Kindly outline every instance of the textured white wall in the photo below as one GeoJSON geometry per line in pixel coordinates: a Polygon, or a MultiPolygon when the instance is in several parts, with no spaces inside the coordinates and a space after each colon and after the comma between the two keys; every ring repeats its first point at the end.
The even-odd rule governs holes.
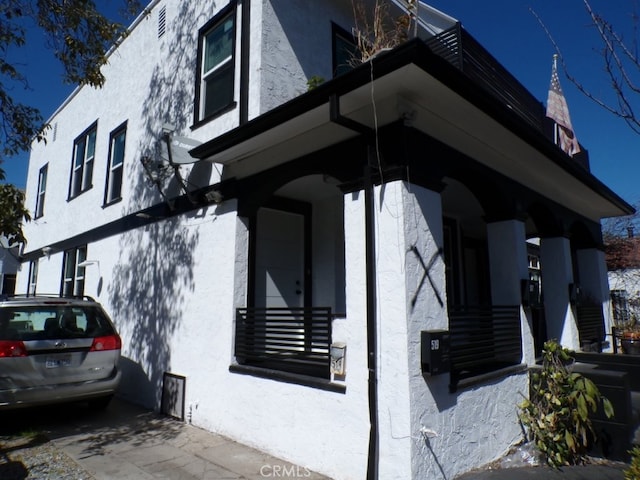
{"type": "Polygon", "coordinates": [[[381,478],[450,478],[495,459],[522,438],[516,414],[516,405],[527,390],[527,374],[514,375],[454,393],[449,393],[449,374],[424,379],[420,363],[420,334],[422,330],[447,329],[444,261],[439,252],[443,245],[441,200],[438,193],[401,182],[393,182],[377,189],[377,200],[385,199],[378,209],[376,231],[379,235],[377,262],[379,297],[380,378],[381,478]],[[425,271],[419,258],[429,267],[429,278],[420,286],[425,271]],[[438,436],[426,437],[420,432],[423,428],[438,436]]]}
{"type": "Polygon", "coordinates": [[[351,2],[342,0],[327,0],[320,2],[312,2],[304,0],[263,0],[262,14],[263,18],[261,78],[261,111],[265,112],[307,91],[307,81],[309,77],[320,76],[327,80],[332,78],[332,56],[331,21],[335,22],[347,30],[351,28],[353,21],[351,2]]]}
{"type": "MultiPolygon", "coordinates": [[[[344,196],[345,302],[346,318],[334,320],[333,340],[347,343],[346,390],[343,394],[228,372],[233,358],[234,307],[246,304],[247,224],[236,216],[237,202],[230,201],[89,243],[87,258],[99,262],[86,268],[86,293],[97,296],[111,314],[123,337],[124,396],[157,409],[163,371],[187,376],[187,417],[193,424],[215,431],[337,479],[360,479],[365,477],[369,434],[366,326],[366,268],[364,250],[364,199],[362,191],[344,196]]],[[[103,90],[81,88],[51,120],[56,126],[56,140],[49,131],[47,144],[33,144],[27,187],[28,207],[34,208],[39,168],[50,162],[45,215],[27,226],[28,252],[108,223],[162,199],[146,182],[138,159],[143,155],[155,155],[162,124],[173,123],[178,133],[205,141],[238,125],[237,108],[192,131],[197,31],[227,2],[161,1],[136,27],[104,69],[108,79],[103,90]],[[73,140],[97,119],[99,128],[92,189],[67,202],[73,140]],[[123,201],[102,209],[109,133],[127,119],[128,123],[123,201]],[[157,8],[167,6],[167,35],[157,40],[157,8]]],[[[527,385],[522,374],[450,396],[444,376],[425,382],[420,373],[419,330],[446,327],[443,262],[437,259],[430,272],[440,292],[436,296],[428,282],[416,293],[422,273],[418,260],[407,249],[415,245],[428,263],[442,245],[441,209],[438,194],[395,182],[376,189],[376,223],[378,311],[381,478],[437,478],[444,471],[448,477],[491,459],[515,438],[511,423],[517,391],[527,385]],[[440,434],[426,443],[420,435],[422,425],[440,434]]],[[[252,47],[261,54],[250,57],[250,118],[306,91],[306,79],[312,75],[331,76],[331,18],[349,28],[351,5],[345,1],[320,2],[266,0],[252,2],[252,47]]],[[[59,292],[62,268],[62,252],[53,252],[50,258],[40,258],[39,292],[59,292]]],[[[200,185],[218,182],[218,170],[207,165],[194,167],[191,180],[200,185]]],[[[319,258],[335,258],[337,244],[326,245],[319,258]]],[[[318,226],[332,223],[328,213],[317,218],[318,226]]],[[[20,284],[25,291],[28,269],[22,268],[20,284]]],[[[325,279],[337,273],[326,268],[317,273],[325,279]]]]}

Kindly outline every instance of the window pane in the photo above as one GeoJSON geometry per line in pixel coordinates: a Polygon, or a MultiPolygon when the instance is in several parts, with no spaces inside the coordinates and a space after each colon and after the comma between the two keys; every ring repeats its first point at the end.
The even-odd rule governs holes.
{"type": "Polygon", "coordinates": [[[83,139],[79,141],[76,145],[75,158],[74,169],[82,168],[81,167],[84,161],[85,145],[84,137],[83,139]]]}
{"type": "Polygon", "coordinates": [[[40,170],[39,179],[38,190],[38,194],[36,204],[36,217],[42,216],[44,212],[44,206],[46,187],[47,176],[48,166],[46,165],[40,170]]]}
{"type": "Polygon", "coordinates": [[[230,104],[233,99],[233,69],[231,65],[229,67],[225,67],[222,71],[218,72],[210,77],[205,81],[205,92],[204,117],[211,115],[230,104]]]}
{"type": "Polygon", "coordinates": [[[93,164],[93,160],[89,161],[87,161],[84,168],[84,172],[82,185],[82,189],[83,191],[89,189],[91,186],[92,180],[93,164]]]}
{"type": "Polygon", "coordinates": [[[124,131],[114,137],[112,147],[112,157],[111,166],[112,168],[121,164],[122,164],[124,156],[125,134],[124,131]]]}
{"type": "Polygon", "coordinates": [[[88,135],[88,142],[86,158],[89,159],[93,157],[95,153],[95,152],[96,130],[92,130],[88,135]]]}
{"type": "Polygon", "coordinates": [[[72,279],[74,275],[75,267],[74,263],[75,261],[75,254],[72,250],[65,255],[65,259],[64,276],[65,280],[72,279]]]}
{"type": "Polygon", "coordinates": [[[204,57],[203,68],[203,74],[214,68],[224,60],[232,55],[234,27],[233,17],[230,16],[208,33],[205,37],[204,57]]]}
{"type": "Polygon", "coordinates": [[[349,71],[353,68],[354,60],[356,63],[359,57],[357,46],[352,42],[340,35],[336,35],[335,40],[335,50],[334,55],[335,69],[334,76],[340,75],[349,71]]]}
{"type": "Polygon", "coordinates": [[[111,201],[120,197],[121,195],[122,180],[123,174],[123,170],[122,165],[111,172],[110,180],[110,184],[108,197],[108,201],[111,201]]]}

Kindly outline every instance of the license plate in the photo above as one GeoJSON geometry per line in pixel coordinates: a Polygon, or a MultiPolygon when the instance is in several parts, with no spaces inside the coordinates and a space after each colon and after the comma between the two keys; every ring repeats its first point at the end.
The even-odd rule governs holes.
{"type": "Polygon", "coordinates": [[[66,367],[71,365],[71,355],[61,355],[59,356],[51,357],[47,357],[45,364],[46,368],[53,368],[66,367]]]}

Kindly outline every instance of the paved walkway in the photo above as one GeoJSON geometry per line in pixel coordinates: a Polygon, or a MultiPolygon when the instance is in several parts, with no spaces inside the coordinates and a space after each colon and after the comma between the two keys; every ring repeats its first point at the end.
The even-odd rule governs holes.
{"type": "Polygon", "coordinates": [[[241,444],[173,419],[153,413],[115,398],[105,412],[95,413],[76,410],[76,414],[64,421],[50,422],[45,433],[52,441],[98,480],[143,480],[148,479],[215,480],[232,479],[263,480],[267,478],[301,478],[319,480],[328,478],[270,456],[241,444]]]}
{"type": "MultiPolygon", "coordinates": [[[[97,480],[153,480],[157,479],[196,480],[261,480],[273,478],[324,480],[328,478],[271,456],[241,444],[165,416],[159,415],[116,398],[104,412],[92,412],[83,406],[71,405],[39,410],[17,411],[3,418],[3,428],[17,432],[35,430],[41,432],[97,480]]],[[[566,467],[556,471],[547,467],[507,468],[472,472],[459,476],[454,480],[623,480],[625,464],[612,465],[591,465],[583,467],[566,467]]]]}
{"type": "Polygon", "coordinates": [[[624,480],[623,466],[587,465],[589,466],[580,466],[566,467],[556,470],[546,467],[531,467],[509,468],[467,473],[455,479],[458,480],[624,480]]]}

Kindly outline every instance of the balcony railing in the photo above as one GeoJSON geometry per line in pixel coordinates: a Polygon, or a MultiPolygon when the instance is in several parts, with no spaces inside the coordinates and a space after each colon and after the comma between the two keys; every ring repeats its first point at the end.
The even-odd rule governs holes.
{"type": "MultiPolygon", "coordinates": [[[[544,105],[537,99],[479,43],[458,23],[453,27],[427,40],[426,43],[433,52],[446,60],[483,88],[491,95],[499,100],[534,128],[540,132],[553,142],[553,122],[547,118],[544,105]]],[[[583,150],[574,156],[574,160],[589,170],[589,162],[587,150],[583,150]]]]}
{"type": "Polygon", "coordinates": [[[457,307],[449,307],[450,356],[451,362],[451,384],[454,389],[459,380],[522,363],[522,348],[520,314],[520,306],[473,306],[457,307]]]}
{"type": "Polygon", "coordinates": [[[235,357],[239,364],[253,366],[329,379],[330,365],[331,324],[333,318],[330,307],[314,307],[312,308],[237,308],[236,315],[235,357]]]}

